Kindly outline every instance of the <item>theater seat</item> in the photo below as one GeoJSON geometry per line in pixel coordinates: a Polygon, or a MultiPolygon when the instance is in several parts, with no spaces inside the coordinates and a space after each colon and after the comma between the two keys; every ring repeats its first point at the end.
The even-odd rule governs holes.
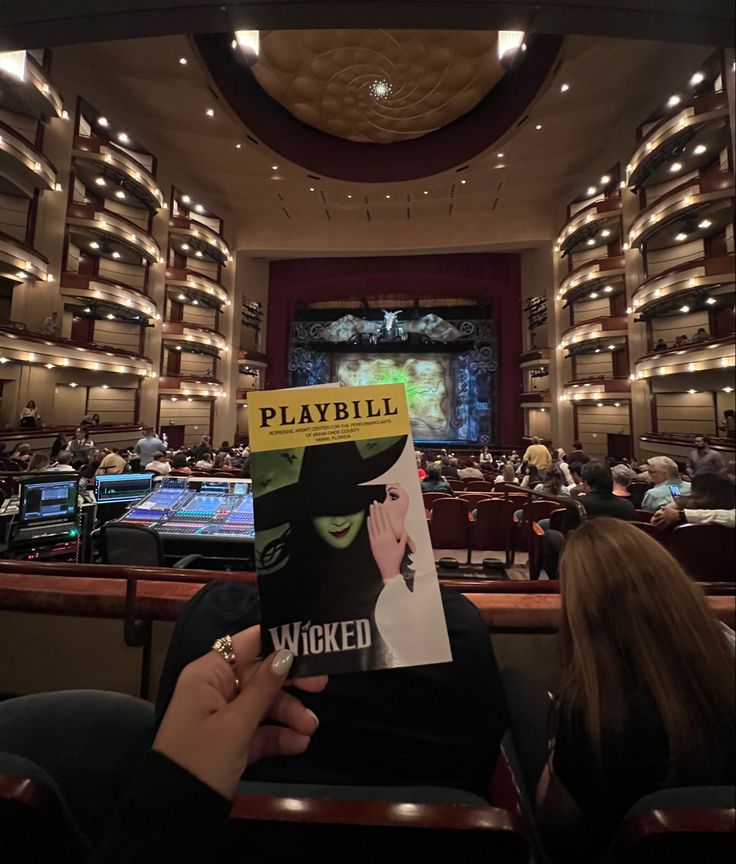
{"type": "Polygon", "coordinates": [[[489,492],[493,491],[493,483],[486,481],[474,480],[466,482],[465,491],[470,492],[489,492]]]}
{"type": "Polygon", "coordinates": [[[669,549],[685,570],[694,580],[701,582],[735,581],[736,576],[734,569],[736,562],[735,546],[736,529],[711,524],[691,525],[686,524],[675,528],[669,536],[669,549]]]}
{"type": "Polygon", "coordinates": [[[465,501],[450,497],[435,501],[432,510],[432,517],[429,524],[431,541],[433,549],[466,549],[470,555],[469,540],[468,503],[465,501]]]}
{"type": "Polygon", "coordinates": [[[435,501],[442,498],[452,498],[453,496],[443,492],[423,492],[422,495],[424,506],[426,510],[431,510],[435,501]]]}

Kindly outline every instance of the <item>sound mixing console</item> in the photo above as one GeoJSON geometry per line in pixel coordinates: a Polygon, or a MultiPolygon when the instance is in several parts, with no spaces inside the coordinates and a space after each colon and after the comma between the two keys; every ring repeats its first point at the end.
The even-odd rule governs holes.
{"type": "Polygon", "coordinates": [[[254,541],[253,503],[250,481],[240,479],[234,480],[214,478],[165,478],[157,489],[130,509],[119,521],[129,524],[143,525],[157,531],[164,539],[177,537],[197,541],[204,540],[231,541],[254,541]]]}

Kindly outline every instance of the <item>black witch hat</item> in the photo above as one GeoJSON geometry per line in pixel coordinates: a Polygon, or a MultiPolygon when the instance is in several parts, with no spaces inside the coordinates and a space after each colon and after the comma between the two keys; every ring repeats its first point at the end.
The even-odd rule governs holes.
{"type": "Polygon", "coordinates": [[[405,447],[408,436],[395,436],[383,438],[344,442],[254,454],[252,464],[255,526],[257,531],[263,531],[305,516],[340,515],[358,512],[375,500],[383,500],[383,490],[363,485],[381,475],[397,462],[405,447]]]}

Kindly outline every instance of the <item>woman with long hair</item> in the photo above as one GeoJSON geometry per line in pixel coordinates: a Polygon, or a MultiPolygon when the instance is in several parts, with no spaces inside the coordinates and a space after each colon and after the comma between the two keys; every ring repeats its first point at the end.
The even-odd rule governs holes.
{"type": "Polygon", "coordinates": [[[700,472],[693,477],[690,494],[677,499],[675,503],[679,509],[725,509],[730,510],[736,508],[736,485],[731,477],[720,473],[710,472],[700,472]]]}
{"type": "Polygon", "coordinates": [[[35,452],[28,463],[27,472],[42,473],[48,471],[50,464],[50,459],[45,453],[35,452]]]}
{"type": "Polygon", "coordinates": [[[646,795],[663,788],[699,785],[733,785],[736,772],[734,649],[727,632],[709,610],[701,588],[688,577],[672,556],[656,541],[622,520],[596,517],[570,535],[560,563],[561,617],[559,634],[562,681],[553,712],[554,728],[548,764],[539,785],[540,824],[554,858],[591,861],[607,844],[629,808],[646,795]]]}
{"type": "Polygon", "coordinates": [[[559,469],[553,465],[546,469],[542,482],[533,487],[534,491],[541,492],[552,495],[569,495],[568,491],[563,484],[563,476],[559,469]]]}
{"type": "Polygon", "coordinates": [[[501,473],[494,479],[494,485],[504,483],[519,483],[519,480],[516,474],[513,464],[511,462],[507,462],[503,465],[501,473]]]}

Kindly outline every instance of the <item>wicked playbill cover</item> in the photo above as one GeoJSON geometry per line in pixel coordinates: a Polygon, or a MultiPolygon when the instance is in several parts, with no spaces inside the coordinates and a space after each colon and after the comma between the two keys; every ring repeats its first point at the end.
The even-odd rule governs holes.
{"type": "Polygon", "coordinates": [[[259,586],[264,653],[286,647],[294,653],[296,676],[432,664],[452,660],[416,465],[404,384],[361,387],[330,387],[250,392],[248,408],[256,538],[255,549],[259,586]]]}

